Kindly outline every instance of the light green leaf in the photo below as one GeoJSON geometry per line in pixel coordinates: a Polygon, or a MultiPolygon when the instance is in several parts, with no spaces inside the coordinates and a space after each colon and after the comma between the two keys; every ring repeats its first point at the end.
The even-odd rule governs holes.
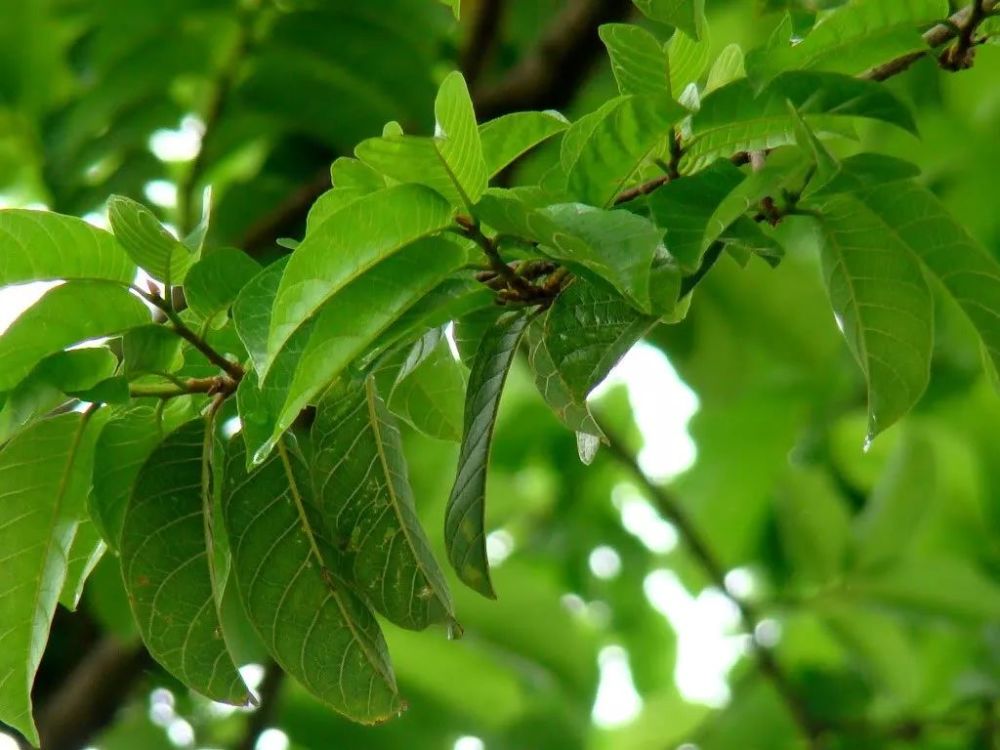
{"type": "Polygon", "coordinates": [[[544,338],[550,357],[570,395],[578,401],[585,401],[591,390],[598,385],[625,354],[655,323],[657,319],[639,312],[607,286],[577,278],[562,292],[549,309],[544,318],[544,338]]]}
{"type": "Polygon", "coordinates": [[[91,521],[84,519],[79,523],[67,557],[66,576],[60,596],[59,602],[70,611],[76,610],[82,595],[87,579],[103,556],[107,548],[96,527],[91,521]]]}
{"type": "Polygon", "coordinates": [[[669,96],[671,91],[668,59],[664,47],[659,40],[648,31],[633,24],[612,23],[602,25],[599,29],[599,35],[608,51],[612,70],[621,94],[644,94],[669,96]]]}
{"type": "Polygon", "coordinates": [[[779,75],[757,96],[748,80],[740,79],[718,89],[702,100],[700,109],[692,118],[692,140],[686,145],[682,167],[684,171],[694,171],[718,156],[729,156],[740,151],[765,150],[795,142],[795,122],[788,109],[789,101],[816,133],[849,134],[850,117],[864,117],[888,122],[911,132],[917,129],[907,106],[881,84],[835,73],[822,73],[811,71],[792,71],[779,75]]]}
{"type": "Polygon", "coordinates": [[[442,3],[450,8],[456,20],[460,19],[461,4],[461,0],[438,0],[442,3]]]}
{"type": "Polygon", "coordinates": [[[411,629],[422,629],[433,623],[453,623],[454,615],[450,592],[417,516],[399,430],[376,389],[373,377],[362,382],[346,380],[333,386],[319,403],[311,434],[313,451],[310,463],[317,494],[316,501],[334,545],[342,552],[343,564],[363,597],[379,612],[396,624],[411,629]]]}
{"type": "Polygon", "coordinates": [[[486,550],[485,504],[486,480],[493,432],[504,384],[522,335],[528,323],[528,317],[512,313],[499,319],[484,335],[478,347],[471,371],[466,399],[463,436],[456,477],[448,502],[445,521],[445,540],[449,559],[459,578],[472,589],[489,598],[497,598],[492,585],[486,550]]]}
{"type": "Polygon", "coordinates": [[[37,747],[38,737],[31,715],[30,689],[45,647],[54,610],[67,575],[68,556],[78,524],[85,516],[84,504],[91,468],[97,424],[77,412],[38,421],[0,449],[0,483],[4,496],[0,508],[0,548],[4,559],[0,568],[0,696],[0,721],[18,730],[37,747]]]}
{"type": "Polygon", "coordinates": [[[909,411],[921,396],[928,382],[933,333],[933,298],[919,264],[905,245],[861,202],[848,195],[828,200],[822,207],[822,260],[825,280],[835,315],[850,348],[865,375],[868,388],[869,412],[867,441],[871,440],[909,411]]]}
{"type": "Polygon", "coordinates": [[[741,78],[745,77],[744,62],[744,56],[741,48],[736,42],[728,45],[721,51],[710,69],[705,86],[704,94],[706,95],[714,90],[741,78]]]}
{"type": "Polygon", "coordinates": [[[640,167],[665,143],[671,132],[671,127],[688,113],[683,107],[663,96],[641,95],[620,96],[611,106],[602,107],[596,120],[587,120],[574,124],[565,136],[563,166],[566,172],[568,191],[573,197],[591,205],[605,207],[612,205],[619,194],[636,180],[640,167]],[[566,150],[566,143],[574,143],[575,154],[566,150]],[[574,132],[574,129],[583,129],[590,132],[574,132]]]}
{"type": "Polygon", "coordinates": [[[297,328],[317,313],[324,303],[379,262],[385,260],[417,240],[447,227],[451,220],[452,210],[446,202],[427,188],[415,185],[404,185],[381,191],[359,199],[337,213],[335,221],[324,222],[322,229],[308,236],[291,256],[280,283],[274,304],[268,339],[267,357],[257,371],[264,378],[275,357],[297,328]]]}
{"type": "Polygon", "coordinates": [[[673,26],[680,29],[687,35],[693,39],[698,39],[700,34],[702,18],[704,13],[704,0],[632,0],[644,15],[653,20],[673,26]]]}
{"type": "Polygon", "coordinates": [[[792,115],[796,130],[796,140],[798,145],[803,151],[811,156],[814,166],[814,171],[802,195],[808,195],[819,191],[838,175],[841,168],[837,159],[831,154],[794,107],[789,102],[789,110],[792,115]]]}
{"type": "Polygon", "coordinates": [[[131,258],[152,277],[167,284],[182,284],[188,270],[197,259],[197,255],[193,253],[162,226],[152,211],[141,204],[123,196],[111,196],[108,205],[108,216],[114,235],[131,258]]]}
{"type": "Polygon", "coordinates": [[[3,259],[0,269],[0,286],[32,281],[63,279],[101,279],[130,283],[135,277],[136,267],[112,235],[80,219],[49,212],[14,209],[0,210],[0,255],[3,259]]]}
{"type": "Polygon", "coordinates": [[[819,470],[790,469],[775,494],[775,512],[783,548],[795,575],[810,584],[820,586],[837,578],[844,568],[849,539],[850,517],[848,508],[827,477],[819,470]]]}
{"type": "Polygon", "coordinates": [[[854,521],[854,562],[858,568],[874,568],[897,560],[907,549],[937,492],[937,476],[934,451],[928,440],[920,434],[911,431],[899,442],[863,511],[854,521]]]}
{"type": "Polygon", "coordinates": [[[210,320],[218,314],[229,309],[244,286],[260,272],[262,266],[242,251],[232,248],[221,248],[208,253],[192,266],[187,275],[184,285],[185,296],[189,307],[204,320],[210,320]]]}
{"type": "Polygon", "coordinates": [[[466,261],[466,253],[462,246],[440,237],[431,237],[423,240],[390,257],[341,289],[320,312],[301,358],[273,434],[273,439],[290,426],[302,408],[306,406],[356,358],[364,353],[374,341],[406,312],[466,261]]]}
{"type": "Polygon", "coordinates": [[[1000,364],[1000,263],[955,220],[941,202],[927,189],[912,182],[887,184],[857,193],[856,205],[860,206],[892,241],[909,249],[943,285],[960,306],[975,328],[995,365],[1000,364]]]}
{"type": "Polygon", "coordinates": [[[479,134],[489,177],[495,176],[520,157],[539,144],[569,128],[569,123],[560,113],[553,111],[542,112],[517,112],[501,116],[479,126],[479,134]]]}
{"type": "Polygon", "coordinates": [[[375,191],[362,187],[335,187],[319,196],[310,208],[306,221],[306,235],[316,231],[326,220],[351,203],[358,199],[375,191]]]}
{"type": "Polygon", "coordinates": [[[748,56],[747,65],[750,79],[759,89],[786,70],[825,70],[853,75],[861,73],[876,65],[912,52],[927,49],[927,43],[921,38],[921,28],[945,18],[949,12],[947,0],[853,0],[826,14],[807,36],[793,45],[784,45],[755,51],[748,56]]]}
{"type": "Polygon", "coordinates": [[[434,328],[422,336],[408,352],[387,399],[390,410],[401,417],[416,429],[434,438],[459,442],[462,436],[462,414],[466,381],[464,370],[453,354],[442,328],[434,328]]]}
{"type": "Polygon", "coordinates": [[[206,509],[210,512],[211,488],[205,485],[206,419],[196,417],[169,435],[155,448],[138,471],[124,518],[121,536],[121,570],[131,606],[143,640],[151,655],[170,673],[186,685],[213,700],[236,705],[246,705],[251,697],[222,639],[213,569],[213,544],[206,509]]]}
{"type": "Polygon", "coordinates": [[[683,179],[667,183],[649,195],[647,201],[653,219],[659,227],[667,231],[666,242],[671,254],[686,272],[691,273],[698,268],[703,252],[703,242],[710,219],[719,205],[744,179],[743,173],[728,160],[719,159],[706,168],[683,179]]]}
{"type": "Polygon", "coordinates": [[[529,365],[535,377],[535,384],[546,402],[564,425],[575,432],[598,438],[606,441],[606,437],[597,424],[592,415],[586,401],[573,395],[554,363],[545,342],[542,321],[534,320],[527,330],[526,337],[529,348],[529,365]]]}
{"type": "Polygon", "coordinates": [[[130,379],[143,374],[173,372],[183,364],[181,353],[181,339],[173,330],[162,324],[149,324],[133,328],[125,333],[122,338],[123,366],[125,376],[130,379]]]}
{"type": "Polygon", "coordinates": [[[336,554],[324,538],[311,491],[310,476],[301,461],[283,445],[249,476],[245,469],[247,461],[241,441],[231,441],[228,452],[223,495],[223,509],[233,557],[232,571],[250,623],[275,661],[320,700],[351,719],[365,723],[379,723],[399,713],[405,706],[398,693],[381,631],[373,615],[339,575],[336,554]]]}
{"type": "Polygon", "coordinates": [[[841,160],[839,172],[827,183],[821,187],[808,191],[809,197],[814,198],[841,193],[853,193],[873,188],[881,185],[908,180],[921,174],[919,167],[910,162],[886,155],[874,153],[860,153],[841,160]]]}
{"type": "Polygon", "coordinates": [[[0,337],[0,391],[8,390],[24,378],[41,359],[72,345],[91,339],[115,334],[150,321],[150,313],[140,299],[118,285],[101,281],[74,280],[53,288],[20,316],[0,337]]]}
{"type": "Polygon", "coordinates": [[[331,166],[331,181],[334,188],[355,188],[370,192],[382,189],[387,186],[384,178],[374,170],[358,160],[350,157],[338,157],[331,166]]]}
{"type": "Polygon", "coordinates": [[[711,49],[707,26],[705,25],[700,39],[696,39],[686,34],[675,33],[667,44],[666,49],[669,67],[670,81],[670,88],[675,98],[681,98],[685,90],[690,84],[698,82],[708,66],[711,59],[711,49]]]}
{"type": "Polygon", "coordinates": [[[243,286],[232,306],[232,318],[237,334],[244,345],[258,374],[262,371],[267,359],[267,343],[273,305],[281,279],[290,258],[286,257],[278,260],[265,268],[243,286]]]}

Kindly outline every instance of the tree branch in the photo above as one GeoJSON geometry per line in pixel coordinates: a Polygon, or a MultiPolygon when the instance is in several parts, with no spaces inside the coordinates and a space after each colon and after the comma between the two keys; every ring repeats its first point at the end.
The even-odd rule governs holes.
{"type": "Polygon", "coordinates": [[[474,88],[491,58],[500,34],[506,4],[505,0],[480,0],[474,22],[462,58],[460,66],[469,87],[474,88]]]}

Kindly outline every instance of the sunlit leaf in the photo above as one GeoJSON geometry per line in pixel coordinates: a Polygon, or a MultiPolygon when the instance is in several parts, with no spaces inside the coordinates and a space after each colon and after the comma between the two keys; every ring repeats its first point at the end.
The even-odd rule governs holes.
{"type": "Polygon", "coordinates": [[[632,24],[605,24],[600,27],[599,34],[608,51],[612,68],[621,94],[647,94],[665,96],[670,95],[671,85],[667,55],[662,43],[647,30],[632,24]]]}
{"type": "Polygon", "coordinates": [[[168,284],[182,284],[186,274],[198,257],[165,229],[150,210],[141,204],[123,196],[113,196],[108,202],[108,217],[116,238],[132,259],[152,277],[168,284]]]}

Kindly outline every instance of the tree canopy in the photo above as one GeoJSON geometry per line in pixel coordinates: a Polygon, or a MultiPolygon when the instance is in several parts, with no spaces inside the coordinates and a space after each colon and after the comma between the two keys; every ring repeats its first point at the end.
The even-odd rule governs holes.
{"type": "Polygon", "coordinates": [[[1000,748],[1000,203],[1000,8],[994,0],[420,0],[183,0],[165,4],[135,0],[0,0],[0,408],[0,748],[344,748],[430,750],[1000,748]]]}

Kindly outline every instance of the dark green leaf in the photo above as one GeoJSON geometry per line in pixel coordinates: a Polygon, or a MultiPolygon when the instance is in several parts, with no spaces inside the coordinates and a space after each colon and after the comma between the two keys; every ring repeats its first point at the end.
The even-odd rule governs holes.
{"type": "Polygon", "coordinates": [[[478,593],[495,599],[486,553],[485,508],[486,478],[493,432],[504,384],[529,318],[519,314],[510,314],[500,319],[486,332],[477,349],[470,376],[466,399],[463,436],[456,479],[449,498],[445,523],[445,537],[449,559],[460,579],[478,593]]]}
{"type": "Polygon", "coordinates": [[[459,442],[462,436],[462,413],[466,383],[465,373],[460,363],[453,355],[442,328],[430,330],[415,343],[404,361],[387,399],[390,409],[416,429],[434,438],[459,442]]]}

